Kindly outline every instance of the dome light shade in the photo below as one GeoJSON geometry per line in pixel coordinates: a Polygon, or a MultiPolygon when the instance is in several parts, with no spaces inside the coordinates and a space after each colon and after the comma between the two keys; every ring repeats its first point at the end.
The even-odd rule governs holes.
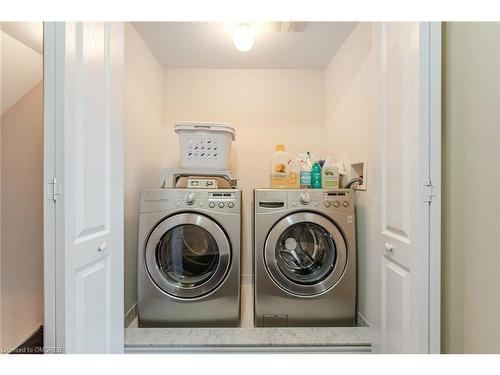
{"type": "Polygon", "coordinates": [[[233,34],[233,43],[237,49],[243,52],[249,51],[252,47],[255,41],[255,31],[250,25],[246,24],[240,24],[234,29],[233,34]]]}

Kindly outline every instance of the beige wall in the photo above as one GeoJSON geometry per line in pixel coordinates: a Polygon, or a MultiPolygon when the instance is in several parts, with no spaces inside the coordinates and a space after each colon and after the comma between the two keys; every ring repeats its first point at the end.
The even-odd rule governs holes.
{"type": "Polygon", "coordinates": [[[150,51],[132,26],[127,23],[125,27],[125,105],[124,156],[124,208],[125,224],[124,228],[125,242],[125,313],[136,303],[137,275],[137,250],[139,194],[141,188],[148,187],[159,187],[160,175],[166,160],[166,149],[163,101],[163,70],[150,51]]]}
{"type": "Polygon", "coordinates": [[[288,151],[294,154],[308,150],[323,155],[326,150],[326,144],[324,124],[324,70],[247,70],[197,69],[179,70],[165,70],[165,111],[168,139],[165,147],[168,152],[168,166],[178,166],[178,137],[174,132],[173,127],[177,121],[210,121],[231,123],[236,129],[236,140],[233,144],[231,166],[231,170],[239,179],[239,186],[243,192],[243,274],[248,277],[252,274],[251,269],[252,258],[251,233],[252,192],[255,187],[269,187],[269,172],[270,158],[277,143],[284,143],[288,151]]]}
{"type": "MultiPolygon", "coordinates": [[[[2,286],[2,263],[1,259],[2,247],[1,243],[2,243],[1,229],[2,225],[1,212],[1,185],[2,187],[1,180],[1,171],[0,173],[0,348],[4,347],[3,346],[2,341],[2,301],[3,297],[2,286]]],[[[2,88],[2,42],[0,37],[0,88],[2,88]]],[[[1,115],[0,117],[0,171],[1,169],[1,124],[2,126],[1,115]]],[[[0,108],[2,107],[2,94],[0,89],[0,108]]],[[[0,28],[2,27],[2,23],[0,21],[0,28]]]]}
{"type": "Polygon", "coordinates": [[[2,348],[15,348],[33,333],[43,322],[43,84],[39,83],[3,115],[1,121],[1,176],[2,184],[1,199],[2,203],[1,212],[2,222],[1,254],[2,298],[2,348]]]}
{"type": "MultiPolygon", "coordinates": [[[[3,93],[2,98],[3,99],[0,107],[2,115],[12,106],[18,102],[25,94],[36,86],[43,79],[43,58],[40,52],[31,48],[16,38],[20,36],[16,34],[11,35],[0,29],[0,38],[2,41],[2,47],[4,51],[2,55],[2,74],[3,76],[1,89],[3,93]]],[[[19,26],[19,30],[23,29],[23,26],[19,26]]]]}
{"type": "Polygon", "coordinates": [[[442,338],[442,351],[448,353],[471,353],[500,352],[500,144],[500,23],[448,23],[444,25],[443,76],[443,149],[443,199],[442,338]]]}
{"type": "Polygon", "coordinates": [[[375,135],[374,128],[376,117],[376,101],[379,96],[375,91],[378,74],[377,63],[372,44],[372,23],[359,23],[333,58],[326,70],[326,125],[328,137],[330,141],[328,152],[338,159],[345,161],[367,158],[367,191],[357,191],[356,197],[357,211],[358,298],[358,311],[369,324],[378,319],[378,305],[377,296],[378,290],[373,289],[373,285],[379,285],[378,265],[379,259],[375,251],[370,248],[370,244],[374,243],[374,224],[377,219],[374,211],[376,206],[377,192],[374,179],[370,180],[370,164],[373,160],[372,156],[375,152],[373,139],[375,135]]]}

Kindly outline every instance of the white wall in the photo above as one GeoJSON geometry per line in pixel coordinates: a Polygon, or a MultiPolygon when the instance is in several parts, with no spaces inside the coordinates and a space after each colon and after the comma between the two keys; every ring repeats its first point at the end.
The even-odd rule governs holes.
{"type": "Polygon", "coordinates": [[[443,94],[443,187],[442,300],[442,350],[446,353],[500,353],[500,133],[500,23],[446,23],[444,29],[443,48],[443,94]]]}
{"type": "Polygon", "coordinates": [[[161,171],[166,161],[166,144],[164,120],[163,83],[163,70],[150,51],[132,26],[128,22],[125,27],[125,99],[124,162],[124,208],[125,224],[124,228],[125,258],[125,313],[136,303],[137,297],[136,291],[137,287],[138,214],[140,189],[146,187],[159,187],[161,171]]]}
{"type": "Polygon", "coordinates": [[[177,121],[214,121],[231,123],[236,129],[236,140],[233,144],[231,170],[239,179],[239,187],[243,192],[243,274],[248,276],[252,275],[252,240],[251,236],[252,198],[253,188],[269,187],[269,178],[270,158],[277,143],[284,143],[288,151],[294,154],[308,150],[323,155],[326,151],[326,144],[324,122],[324,70],[268,70],[176,69],[165,71],[165,122],[168,134],[166,148],[168,152],[168,166],[178,166],[178,137],[174,132],[173,127],[177,121]]]}
{"type": "Polygon", "coordinates": [[[14,349],[32,334],[43,322],[43,84],[40,83],[2,115],[1,134],[1,175],[2,185],[1,198],[2,236],[1,240],[2,290],[2,344],[4,348],[14,349]]]}
{"type": "Polygon", "coordinates": [[[379,96],[375,91],[378,73],[372,42],[372,23],[359,23],[328,65],[326,72],[326,125],[328,137],[330,143],[328,151],[338,159],[346,161],[367,158],[367,190],[356,192],[357,216],[358,280],[358,311],[368,323],[377,321],[378,311],[377,291],[373,286],[379,286],[379,257],[371,245],[375,243],[374,237],[377,223],[376,204],[378,188],[375,184],[375,179],[370,180],[370,163],[373,159],[375,143],[374,138],[377,115],[376,108],[376,101],[379,96]]]}

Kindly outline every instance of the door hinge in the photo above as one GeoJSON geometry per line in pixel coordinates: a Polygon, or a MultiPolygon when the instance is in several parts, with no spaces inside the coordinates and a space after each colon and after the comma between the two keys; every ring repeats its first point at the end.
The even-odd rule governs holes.
{"type": "Polygon", "coordinates": [[[435,195],[433,189],[432,181],[429,179],[424,182],[422,193],[422,202],[431,203],[432,201],[432,199],[435,195]]]}
{"type": "Polygon", "coordinates": [[[61,186],[59,182],[58,182],[56,178],[52,178],[48,180],[47,199],[51,201],[56,202],[58,197],[62,194],[61,190],[61,186]]]}

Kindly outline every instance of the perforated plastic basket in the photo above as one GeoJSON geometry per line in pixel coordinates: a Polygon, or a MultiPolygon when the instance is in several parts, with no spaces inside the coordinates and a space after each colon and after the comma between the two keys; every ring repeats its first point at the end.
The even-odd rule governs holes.
{"type": "Polygon", "coordinates": [[[175,125],[175,132],[179,135],[180,147],[180,167],[186,169],[223,170],[228,170],[230,161],[231,144],[235,137],[235,128],[228,124],[197,122],[182,122],[175,125]]]}

